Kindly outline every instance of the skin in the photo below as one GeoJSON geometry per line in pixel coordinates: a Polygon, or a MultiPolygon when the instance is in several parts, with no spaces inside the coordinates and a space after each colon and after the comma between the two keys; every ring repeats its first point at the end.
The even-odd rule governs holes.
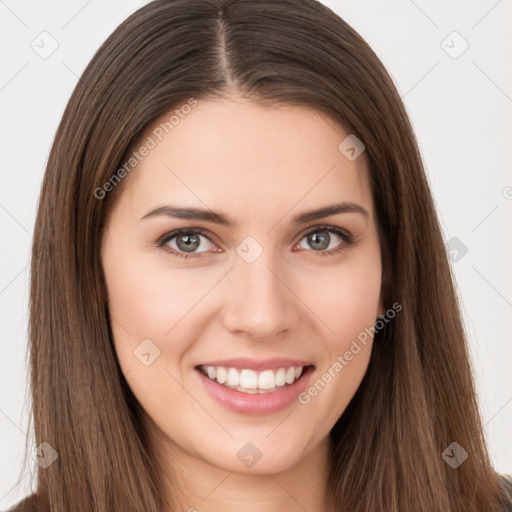
{"type": "MultiPolygon", "coordinates": [[[[376,317],[384,312],[380,298],[382,265],[376,222],[364,154],[350,162],[337,147],[350,134],[326,117],[308,108],[292,106],[264,108],[234,95],[228,99],[202,101],[144,157],[127,179],[110,215],[102,243],[102,263],[106,280],[116,353],[128,383],[147,415],[146,426],[161,458],[162,468],[183,510],[214,511],[325,511],[330,507],[326,494],[330,431],[357,390],[368,366],[372,340],[305,405],[295,402],[286,409],[272,414],[255,416],[228,411],[206,393],[194,367],[209,360],[248,356],[255,359],[289,357],[311,361],[316,367],[310,381],[311,385],[348,350],[358,334],[375,324],[376,317]],[[174,256],[156,243],[161,236],[180,228],[203,228],[211,235],[210,240],[202,236],[194,257],[185,258],[174,256]],[[149,210],[167,204],[220,211],[236,223],[230,228],[209,222],[158,216],[140,220],[149,210]],[[337,214],[297,226],[290,221],[295,215],[343,201],[355,202],[368,210],[369,218],[354,212],[337,214]],[[330,232],[329,255],[324,255],[304,236],[310,229],[325,224],[347,230],[356,238],[356,244],[348,245],[335,233],[330,232]],[[253,263],[246,262],[235,250],[248,235],[254,238],[264,251],[253,263]],[[161,353],[148,367],[133,354],[143,339],[150,339],[161,353]],[[242,464],[236,453],[249,441],[261,451],[262,457],[251,469],[242,464]],[[332,252],[341,245],[345,250],[332,252]]],[[[176,238],[166,244],[179,251],[176,238]]],[[[325,227],[314,231],[325,236],[325,227]]]]}

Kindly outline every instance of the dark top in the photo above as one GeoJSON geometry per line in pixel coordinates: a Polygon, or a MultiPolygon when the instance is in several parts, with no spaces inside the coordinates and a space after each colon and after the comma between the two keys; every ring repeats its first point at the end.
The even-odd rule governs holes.
{"type": "Polygon", "coordinates": [[[504,512],[512,512],[512,475],[500,475],[500,480],[505,491],[508,497],[508,501],[503,511],[504,512]]]}
{"type": "MultiPolygon", "coordinates": [[[[503,509],[498,512],[512,512],[512,475],[500,475],[500,480],[502,484],[504,490],[508,498],[507,502],[503,509]]],[[[38,512],[35,507],[35,494],[32,494],[27,497],[21,501],[12,508],[6,512],[38,512]]]]}

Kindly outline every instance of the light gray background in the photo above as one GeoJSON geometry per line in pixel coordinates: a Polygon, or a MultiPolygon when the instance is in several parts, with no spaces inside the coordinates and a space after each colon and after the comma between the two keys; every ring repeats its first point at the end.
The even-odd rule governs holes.
{"type": "MultiPolygon", "coordinates": [[[[498,471],[512,473],[512,353],[511,320],[512,300],[510,216],[512,205],[511,147],[512,119],[511,33],[511,0],[429,2],[417,0],[358,1],[325,0],[325,4],[339,14],[367,40],[389,70],[402,96],[416,132],[441,219],[445,238],[452,250],[463,243],[468,253],[452,252],[453,264],[468,330],[483,419],[493,461],[498,471]],[[469,47],[459,56],[467,41],[469,47]]],[[[97,48],[119,23],[144,2],[120,0],[84,1],[0,0],[0,39],[2,51],[0,73],[1,145],[0,228],[2,240],[0,286],[0,306],[2,314],[0,409],[0,508],[5,510],[30,491],[30,474],[20,475],[22,452],[28,432],[27,379],[25,353],[27,340],[28,266],[36,203],[49,149],[65,105],[79,76],[97,48]],[[58,44],[56,52],[44,59],[37,53],[50,50],[53,37],[58,44]]]]}

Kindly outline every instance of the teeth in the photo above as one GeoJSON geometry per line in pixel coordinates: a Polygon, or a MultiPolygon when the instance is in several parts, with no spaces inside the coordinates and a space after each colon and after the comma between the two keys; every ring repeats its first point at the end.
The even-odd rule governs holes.
{"type": "Polygon", "coordinates": [[[216,378],[218,383],[223,384],[227,381],[227,372],[225,368],[221,367],[217,367],[216,370],[216,374],[217,372],[216,378]]]}
{"type": "Polygon", "coordinates": [[[295,380],[295,368],[292,367],[288,369],[286,373],[286,383],[289,384],[293,383],[295,380]]]}
{"type": "Polygon", "coordinates": [[[275,373],[271,370],[265,370],[258,376],[257,387],[262,390],[271,389],[275,387],[275,373]]]}
{"type": "Polygon", "coordinates": [[[275,385],[278,386],[282,386],[286,384],[286,372],[284,368],[281,368],[276,372],[275,377],[275,385]]]}
{"type": "Polygon", "coordinates": [[[231,368],[230,370],[229,368],[227,375],[228,375],[227,380],[227,384],[230,386],[236,386],[240,385],[240,374],[235,369],[231,368]]]}
{"type": "MultiPolygon", "coordinates": [[[[245,369],[240,372],[240,387],[247,389],[257,389],[258,385],[258,377],[256,372],[252,370],[245,369]]],[[[238,370],[234,369],[230,369],[233,371],[238,373],[238,370]]]]}
{"type": "Polygon", "coordinates": [[[292,384],[302,375],[303,367],[297,367],[281,368],[276,371],[272,370],[265,370],[259,373],[253,370],[248,369],[244,369],[240,371],[234,368],[216,367],[202,365],[201,369],[203,373],[220,384],[248,393],[258,393],[273,392],[286,385],[292,384]]]}

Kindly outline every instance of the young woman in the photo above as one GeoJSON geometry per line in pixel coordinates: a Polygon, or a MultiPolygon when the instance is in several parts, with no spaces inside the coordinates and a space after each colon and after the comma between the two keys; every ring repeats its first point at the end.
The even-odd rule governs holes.
{"type": "Polygon", "coordinates": [[[81,77],[64,114],[52,148],[41,193],[33,243],[30,329],[31,379],[38,464],[37,491],[15,507],[15,511],[300,511],[511,511],[510,484],[492,468],[486,449],[462,323],[444,244],[414,134],[397,91],[381,62],[358,34],[328,8],[313,0],[156,0],[133,14],[103,44],[81,77]]]}

